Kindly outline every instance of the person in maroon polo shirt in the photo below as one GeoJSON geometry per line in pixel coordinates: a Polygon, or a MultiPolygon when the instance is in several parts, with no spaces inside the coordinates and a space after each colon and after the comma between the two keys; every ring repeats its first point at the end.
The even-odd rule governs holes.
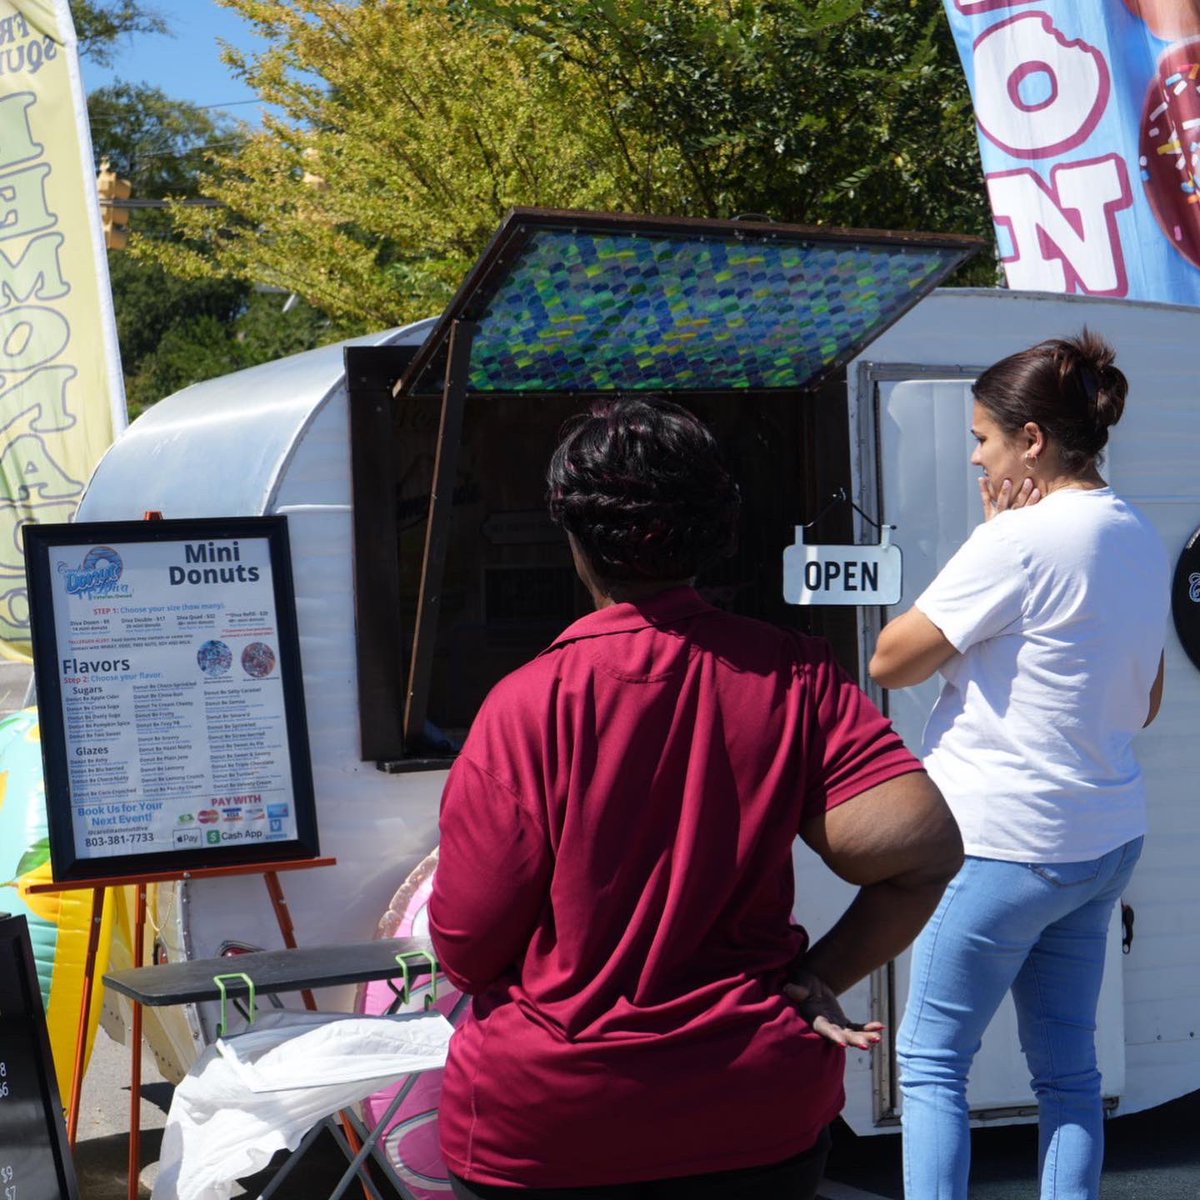
{"type": "Polygon", "coordinates": [[[821,1179],[830,1123],[843,1105],[844,1046],[867,1047],[879,1040],[879,1025],[850,1025],[834,996],[901,951],[919,931],[962,861],[958,830],[939,793],[878,710],[838,666],[826,642],[712,608],[690,585],[700,570],[733,551],[739,497],[712,435],[693,415],[673,404],[626,399],[605,402],[570,426],[547,471],[551,514],[563,527],[597,611],[575,622],[542,654],[501,681],[487,697],[447,780],[442,802],[440,859],[429,910],[432,939],[444,972],[473,999],[471,1015],[452,1040],[439,1117],[443,1150],[457,1198],[527,1197],[531,1200],[811,1200],[821,1179]],[[791,849],[797,834],[860,892],[833,929],[813,946],[791,919],[794,885],[791,849]]]}

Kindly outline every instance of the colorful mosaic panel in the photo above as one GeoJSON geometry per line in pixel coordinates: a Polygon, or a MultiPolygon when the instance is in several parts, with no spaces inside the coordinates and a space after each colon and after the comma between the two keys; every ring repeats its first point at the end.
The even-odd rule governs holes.
{"type": "Polygon", "coordinates": [[[927,290],[931,281],[963,257],[960,250],[923,246],[764,239],[727,240],[539,230],[504,279],[479,324],[470,359],[470,387],[474,392],[783,389],[800,387],[874,337],[927,290]]]}

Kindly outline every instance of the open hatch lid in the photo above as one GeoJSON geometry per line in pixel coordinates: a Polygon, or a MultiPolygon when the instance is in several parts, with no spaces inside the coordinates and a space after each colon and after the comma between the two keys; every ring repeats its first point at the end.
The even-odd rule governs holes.
{"type": "Polygon", "coordinates": [[[650,217],[538,209],[511,210],[406,371],[395,392],[428,395],[442,391],[451,329],[460,320],[474,324],[466,375],[466,394],[593,393],[652,391],[719,393],[806,388],[856,355],[985,245],[979,237],[816,228],[763,222],[650,217]]]}

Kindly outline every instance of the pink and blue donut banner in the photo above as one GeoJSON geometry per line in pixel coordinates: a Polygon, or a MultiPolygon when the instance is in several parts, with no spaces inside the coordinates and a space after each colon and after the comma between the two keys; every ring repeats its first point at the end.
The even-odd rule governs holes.
{"type": "Polygon", "coordinates": [[[1200,305],[1200,0],[944,0],[974,101],[983,164],[1001,254],[1009,287],[1200,305]]]}

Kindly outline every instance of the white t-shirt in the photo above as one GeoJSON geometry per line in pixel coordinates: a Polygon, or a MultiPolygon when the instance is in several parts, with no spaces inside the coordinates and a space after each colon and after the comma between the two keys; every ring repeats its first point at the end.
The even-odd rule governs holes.
{"type": "Polygon", "coordinates": [[[1169,568],[1162,542],[1146,517],[1106,487],[1098,490],[1060,489],[1032,507],[1006,512],[979,526],[915,603],[959,651],[940,670],[946,681],[924,732],[925,765],[956,816],[968,855],[1012,861],[1063,862],[1095,859],[1145,832],[1145,797],[1131,739],[1144,723],[1164,641],[1169,600],[1169,568]]]}

